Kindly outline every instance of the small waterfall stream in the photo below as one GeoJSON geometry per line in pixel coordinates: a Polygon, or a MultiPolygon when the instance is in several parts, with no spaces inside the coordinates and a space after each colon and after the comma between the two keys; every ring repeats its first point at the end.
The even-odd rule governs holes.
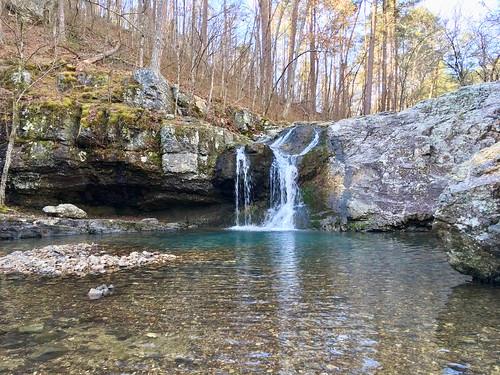
{"type": "Polygon", "coordinates": [[[251,183],[249,171],[250,165],[247,155],[246,156],[244,146],[240,146],[236,152],[236,168],[235,191],[235,223],[236,227],[243,225],[248,227],[251,223],[251,214],[250,210],[251,192],[251,183]],[[243,223],[240,222],[240,215],[241,205],[243,205],[243,223]]]}
{"type": "Polygon", "coordinates": [[[280,148],[288,139],[295,129],[293,128],[286,133],[274,141],[270,146],[274,156],[274,160],[271,167],[270,176],[270,208],[267,216],[263,224],[263,228],[277,230],[291,230],[295,229],[295,216],[297,209],[303,205],[302,199],[298,185],[298,175],[297,162],[298,158],[306,154],[317,145],[319,138],[319,134],[316,130],[312,140],[299,154],[287,154],[280,148]]]}
{"type": "Polygon", "coordinates": [[[235,186],[236,208],[236,215],[235,226],[231,229],[256,230],[292,230],[296,229],[295,217],[298,210],[303,204],[298,184],[298,173],[297,164],[298,158],[306,154],[319,143],[319,132],[315,130],[313,139],[299,154],[287,154],[282,148],[296,128],[291,128],[272,143],[270,147],[274,155],[274,159],[270,171],[270,207],[262,225],[253,225],[250,210],[251,184],[249,172],[250,164],[243,147],[238,148],[236,154],[236,181],[235,186]],[[241,216],[241,202],[244,206],[243,210],[244,216],[242,224],[241,216]]]}

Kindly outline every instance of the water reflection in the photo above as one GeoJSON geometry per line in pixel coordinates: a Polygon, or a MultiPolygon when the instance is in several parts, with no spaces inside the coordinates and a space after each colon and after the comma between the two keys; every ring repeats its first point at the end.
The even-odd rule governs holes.
{"type": "MultiPolygon", "coordinates": [[[[166,250],[178,254],[182,261],[163,268],[80,279],[49,280],[0,278],[0,372],[27,373],[37,370],[41,373],[123,372],[148,373],[225,373],[388,374],[441,373],[453,371],[475,374],[498,373],[499,316],[500,289],[464,284],[468,279],[454,272],[448,265],[438,242],[427,234],[331,234],[308,232],[260,233],[225,232],[202,232],[164,235],[101,237],[100,241],[112,251],[121,252],[139,248],[166,250]],[[86,299],[87,289],[101,282],[114,283],[117,293],[109,298],[92,302],[86,299]]],[[[17,241],[12,247],[30,246],[17,241]]],[[[58,242],[81,239],[57,239],[58,242]]]]}

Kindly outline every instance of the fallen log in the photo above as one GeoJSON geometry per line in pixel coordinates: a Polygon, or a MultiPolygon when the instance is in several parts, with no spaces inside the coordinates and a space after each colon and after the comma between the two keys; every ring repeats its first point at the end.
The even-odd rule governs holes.
{"type": "Polygon", "coordinates": [[[92,57],[86,59],[78,63],[76,69],[78,70],[82,70],[88,65],[95,64],[95,63],[100,61],[107,57],[111,56],[120,50],[121,44],[119,41],[114,47],[106,51],[100,53],[92,57]]]}

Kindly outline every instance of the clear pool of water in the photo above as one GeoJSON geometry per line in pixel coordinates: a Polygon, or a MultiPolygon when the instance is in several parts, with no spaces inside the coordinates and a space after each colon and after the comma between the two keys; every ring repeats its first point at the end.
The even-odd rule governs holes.
{"type": "Polygon", "coordinates": [[[200,231],[169,234],[149,234],[2,242],[0,254],[50,243],[101,242],[109,251],[118,253],[141,249],[165,251],[179,255],[178,261],[166,267],[82,278],[49,279],[10,277],[0,277],[0,372],[23,374],[36,371],[40,374],[120,373],[155,374],[165,373],[238,374],[245,373],[310,374],[500,374],[500,288],[469,283],[470,279],[452,270],[440,243],[430,233],[342,234],[300,231],[279,232],[200,231]],[[115,284],[116,294],[96,301],[87,300],[87,290],[102,283],[115,284]]]}

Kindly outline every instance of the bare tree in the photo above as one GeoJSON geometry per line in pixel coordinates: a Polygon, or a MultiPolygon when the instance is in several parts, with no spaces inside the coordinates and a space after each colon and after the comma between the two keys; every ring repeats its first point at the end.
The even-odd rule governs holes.
{"type": "Polygon", "coordinates": [[[363,110],[363,114],[370,114],[371,112],[372,97],[373,77],[374,64],[375,46],[375,40],[377,20],[377,0],[372,0],[371,15],[371,22],[369,43],[367,60],[366,64],[365,81],[364,91],[363,110]]]}
{"type": "Polygon", "coordinates": [[[150,64],[150,69],[158,75],[160,75],[161,59],[163,51],[164,38],[166,14],[167,14],[167,0],[157,0],[156,9],[155,32],[150,64]]]}
{"type": "Polygon", "coordinates": [[[455,13],[452,22],[447,24],[444,33],[449,49],[448,53],[446,53],[444,61],[455,77],[461,87],[462,86],[467,85],[470,81],[470,76],[472,65],[471,57],[472,51],[472,41],[470,36],[464,34],[461,25],[461,17],[459,13],[455,13]]]}
{"type": "Polygon", "coordinates": [[[58,0],[58,4],[57,2],[58,8],[58,41],[61,42],[65,42],[66,40],[66,34],[65,17],[64,4],[64,0],[58,0]]]}
{"type": "Polygon", "coordinates": [[[267,103],[270,97],[273,80],[272,53],[271,16],[271,0],[259,0],[260,21],[261,29],[261,43],[262,49],[261,54],[260,79],[261,83],[263,104],[267,103]]]}
{"type": "MultiPolygon", "coordinates": [[[[298,20],[298,11],[300,0],[293,0],[292,5],[292,9],[290,23],[290,30],[288,38],[288,54],[287,63],[293,62],[296,51],[297,26],[298,20]]],[[[285,94],[286,96],[286,101],[282,115],[283,117],[287,117],[293,98],[293,91],[295,83],[294,81],[295,75],[295,63],[293,63],[288,69],[287,73],[286,84],[287,89],[285,94]]]]}

